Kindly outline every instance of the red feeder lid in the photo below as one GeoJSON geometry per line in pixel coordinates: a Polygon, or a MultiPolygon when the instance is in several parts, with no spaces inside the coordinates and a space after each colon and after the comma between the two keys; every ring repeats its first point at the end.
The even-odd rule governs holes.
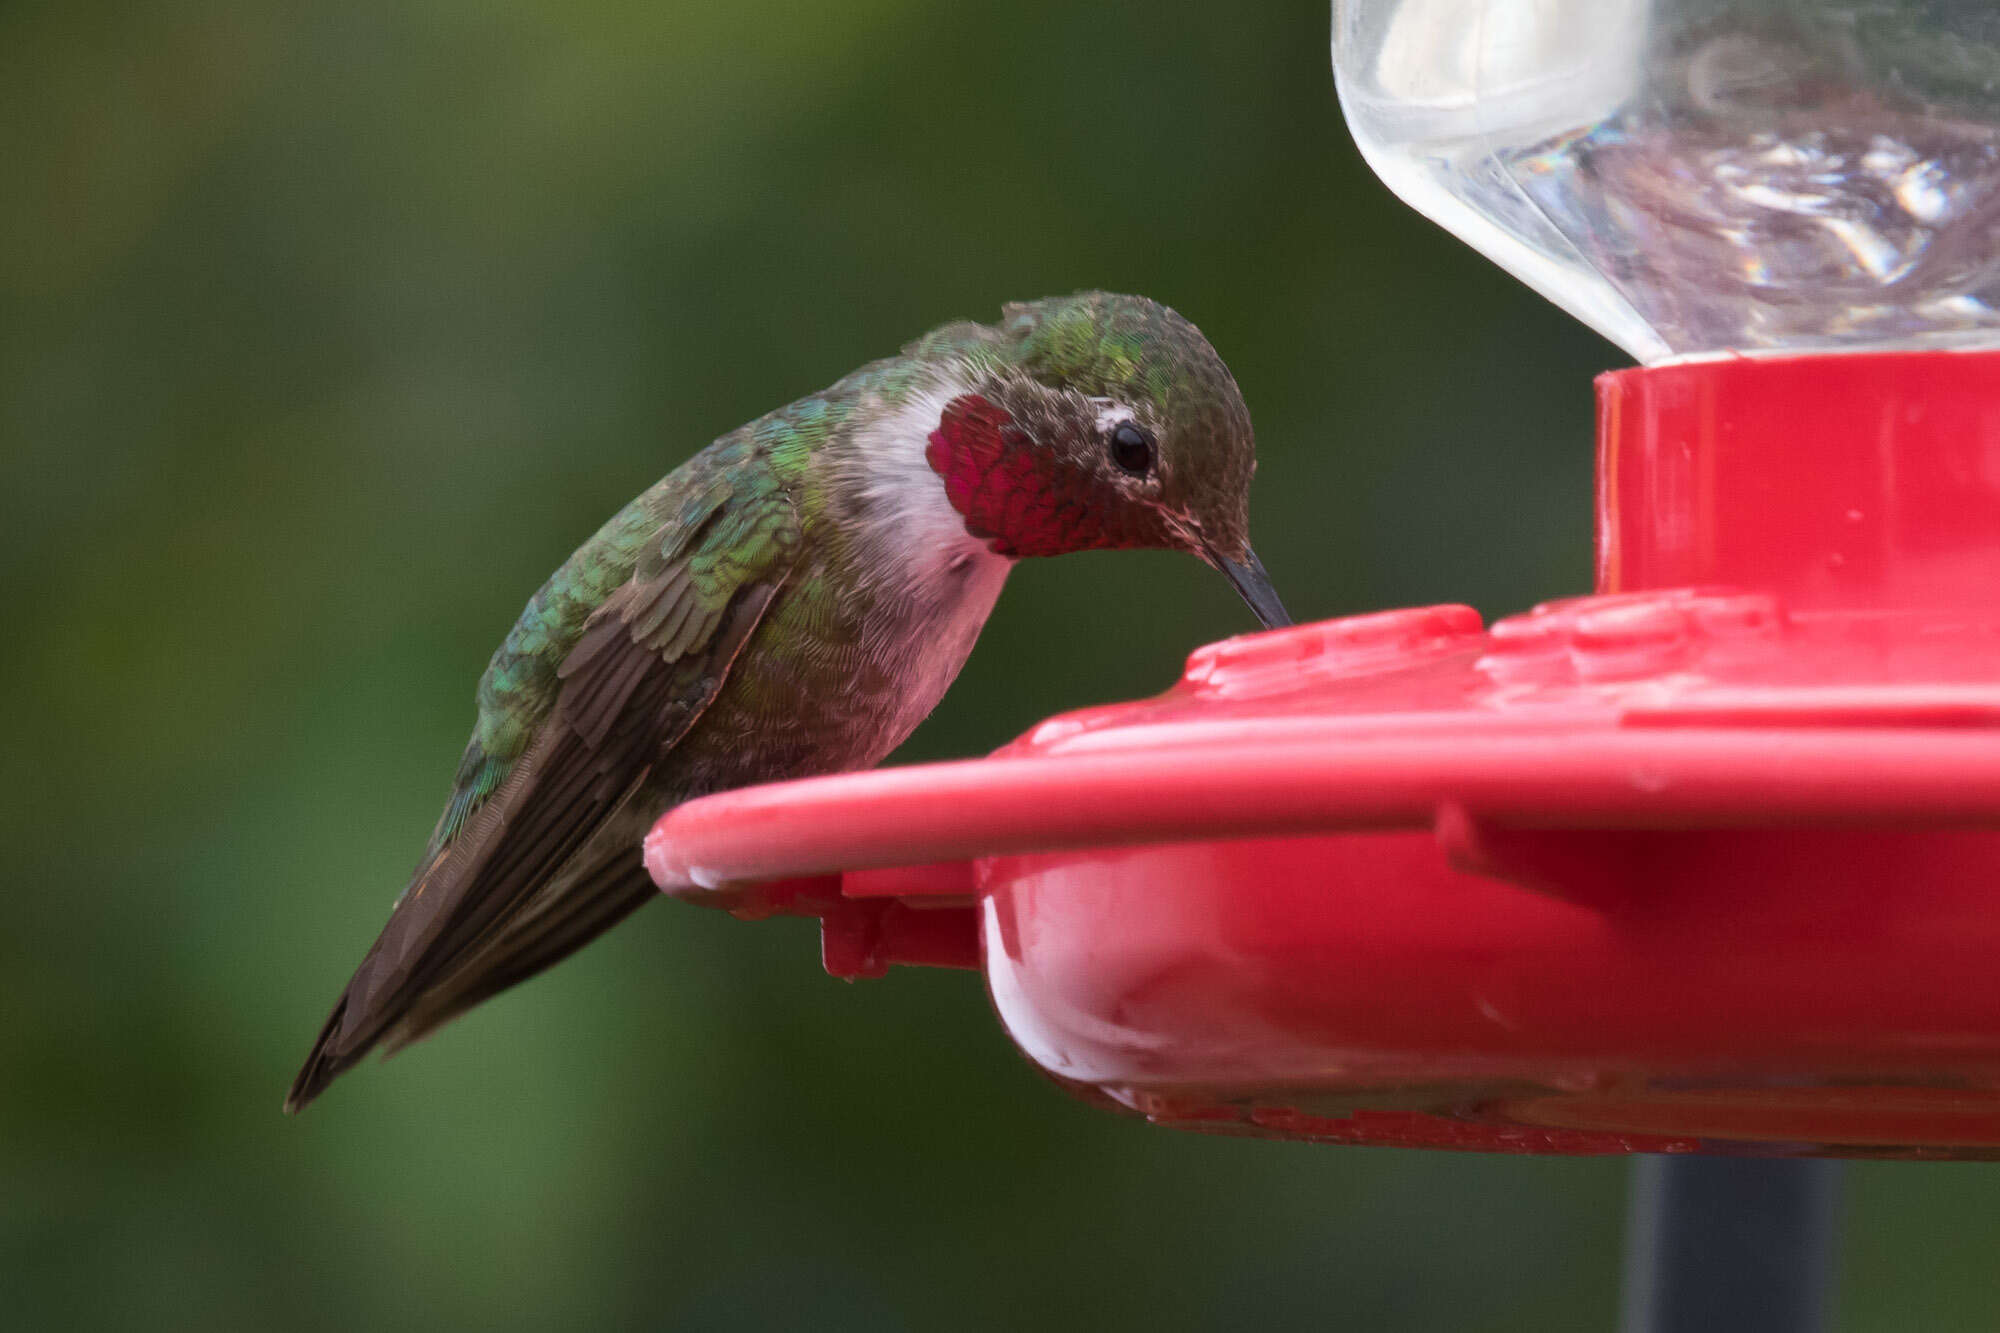
{"type": "Polygon", "coordinates": [[[1730,1150],[2000,1157],[2000,701],[2000,622],[1985,591],[2000,586],[2000,353],[1908,353],[1701,364],[1624,372],[1600,380],[1600,595],[1549,604],[1487,628],[1464,606],[1394,611],[1230,640],[1195,652],[1180,683],[1159,698],[1057,717],[987,760],[876,771],[730,792],[671,811],[647,839],[647,866],[668,890],[754,915],[787,910],[821,917],[829,971],[872,976],[894,961],[984,967],[1000,1019],[1028,1055],[1075,1091],[1181,1127],[1331,1141],[1540,1152],[1730,1150]]]}

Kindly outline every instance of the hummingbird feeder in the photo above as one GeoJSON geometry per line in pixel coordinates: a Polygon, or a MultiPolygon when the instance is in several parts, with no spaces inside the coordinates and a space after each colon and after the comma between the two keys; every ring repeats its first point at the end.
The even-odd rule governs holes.
{"type": "MultiPolygon", "coordinates": [[[[1596,590],[1487,624],[1463,605],[1397,610],[1247,636],[1200,648],[1163,696],[1054,718],[987,759],[822,778],[714,795],[668,813],[646,842],[656,880],[713,884],[738,913],[818,916],[828,971],[866,977],[897,963],[980,967],[1003,1025],[1027,1056],[1077,1095],[1175,1127],[1323,1142],[1520,1152],[2000,1159],[2000,31],[1984,3],[1709,0],[1334,0],[1333,58],[1348,124],[1372,168],[1405,200],[1630,352],[1641,364],[1597,381],[1596,590]]],[[[1728,1284],[1716,1246],[1674,1258],[1700,1203],[1766,1214],[1797,1262],[1767,1264],[1752,1281],[1797,1280],[1781,1328],[1816,1324],[1830,1195],[1798,1170],[1754,1179],[1735,1161],[1729,1177],[1657,1176],[1640,1265],[1682,1265],[1678,1288],[1639,1273],[1627,1327],[1705,1327],[1695,1307],[1728,1284]]]]}
{"type": "Polygon", "coordinates": [[[712,883],[738,913],[818,916],[828,971],[866,977],[899,963],[982,968],[1000,1019],[1026,1055],[1079,1095],[1176,1127],[1330,1142],[1553,1153],[1698,1152],[2000,1158],[2000,204],[2000,35],[1978,6],[1637,0],[1341,0],[1335,7],[1334,60],[1348,121],[1369,163],[1405,199],[1632,352],[1643,364],[1598,380],[1597,590],[1486,625],[1463,605],[1397,610],[1241,637],[1199,649],[1163,696],[1054,718],[989,758],[805,780],[714,795],[669,812],[646,842],[656,880],[712,883]]]}

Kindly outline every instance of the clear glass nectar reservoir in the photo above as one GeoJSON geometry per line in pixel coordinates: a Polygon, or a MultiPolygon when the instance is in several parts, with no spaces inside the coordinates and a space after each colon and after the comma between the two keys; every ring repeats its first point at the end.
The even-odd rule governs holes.
{"type": "Polygon", "coordinates": [[[1346,118],[1369,165],[1408,202],[1645,362],[1724,351],[1812,351],[1934,346],[2000,347],[2000,3],[1969,0],[1334,0],[1333,57],[1346,118]]]}

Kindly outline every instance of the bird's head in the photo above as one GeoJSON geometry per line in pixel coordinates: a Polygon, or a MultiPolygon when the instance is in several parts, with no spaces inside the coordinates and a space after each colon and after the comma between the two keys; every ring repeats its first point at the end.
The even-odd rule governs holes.
{"type": "Polygon", "coordinates": [[[990,357],[982,357],[961,391],[943,403],[924,455],[969,532],[1000,555],[1023,558],[1113,547],[1185,550],[1224,573],[1267,628],[1291,623],[1248,539],[1248,491],[1255,468],[1254,437],[1247,408],[1227,366],[1198,330],[1176,312],[1142,297],[1089,293],[1006,307],[990,357]]]}

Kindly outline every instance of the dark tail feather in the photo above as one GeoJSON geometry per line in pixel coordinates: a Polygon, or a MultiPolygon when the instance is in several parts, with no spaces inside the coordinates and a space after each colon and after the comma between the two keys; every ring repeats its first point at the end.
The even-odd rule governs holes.
{"type": "Polygon", "coordinates": [[[388,1027],[405,1015],[419,990],[412,975],[451,920],[465,890],[463,873],[455,875],[450,849],[431,855],[397,903],[389,919],[348,982],[317,1037],[285,1100],[285,1110],[291,1114],[303,1109],[337,1077],[365,1057],[388,1027]]]}
{"type": "Polygon", "coordinates": [[[294,1114],[304,1109],[342,1072],[353,1063],[353,1059],[340,1060],[333,1052],[334,1041],[341,1027],[347,1006],[347,997],[344,992],[320,1032],[307,1059],[292,1083],[285,1099],[284,1109],[287,1114],[294,1114]]]}
{"type": "Polygon", "coordinates": [[[659,895],[643,867],[623,856],[573,885],[563,898],[538,915],[513,924],[454,975],[417,998],[406,1013],[382,1039],[386,1056],[424,1037],[485,1000],[532,977],[575,952],[659,895]]]}
{"type": "Polygon", "coordinates": [[[634,857],[622,855],[568,886],[562,896],[510,920],[448,973],[425,986],[384,985],[376,980],[377,971],[402,952],[397,946],[398,921],[393,919],[338,1001],[286,1096],[285,1111],[296,1114],[318,1096],[334,1079],[363,1060],[379,1044],[388,1055],[425,1036],[477,1004],[561,961],[656,896],[652,883],[634,857]]]}

